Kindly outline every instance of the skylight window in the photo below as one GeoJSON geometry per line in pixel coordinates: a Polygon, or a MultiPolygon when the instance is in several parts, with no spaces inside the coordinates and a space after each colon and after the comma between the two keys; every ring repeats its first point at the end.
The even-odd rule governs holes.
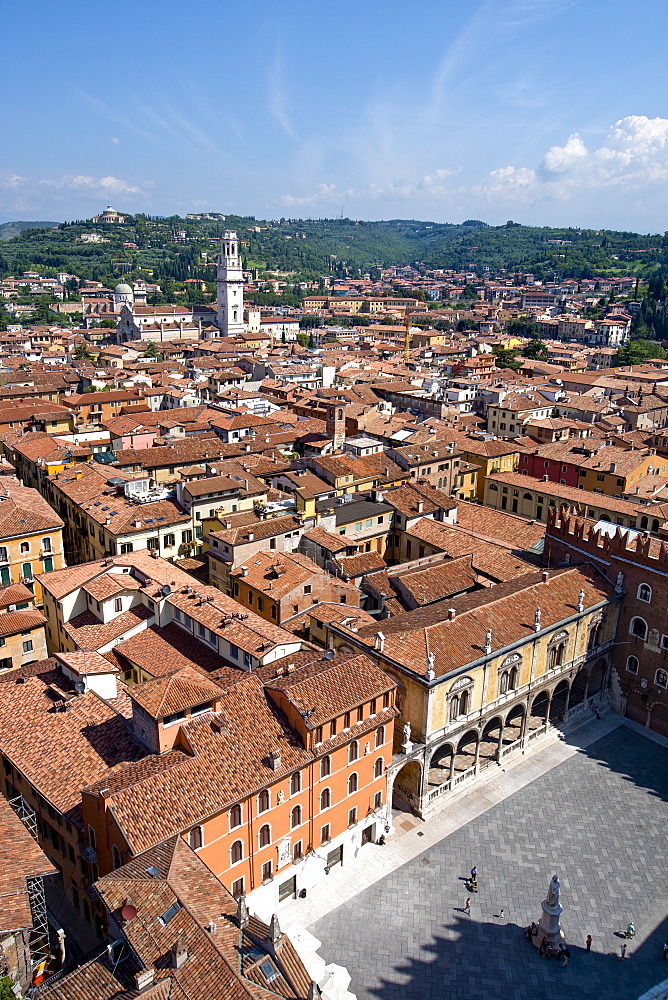
{"type": "Polygon", "coordinates": [[[160,871],[154,866],[150,866],[146,869],[146,873],[150,875],[153,879],[160,876],[160,871]]]}
{"type": "Polygon", "coordinates": [[[271,982],[279,977],[279,972],[274,967],[272,963],[269,959],[267,959],[261,962],[259,967],[267,982],[271,982]]]}
{"type": "Polygon", "coordinates": [[[177,899],[161,916],[158,917],[158,921],[164,928],[169,923],[180,909],[182,905],[177,899]]]}

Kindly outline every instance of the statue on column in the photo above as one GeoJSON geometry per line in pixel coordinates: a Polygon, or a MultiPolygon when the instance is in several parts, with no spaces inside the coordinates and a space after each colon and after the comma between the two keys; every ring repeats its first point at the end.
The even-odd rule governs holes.
{"type": "Polygon", "coordinates": [[[547,899],[548,906],[555,907],[559,906],[560,881],[556,873],[552,878],[549,885],[547,899]]]}
{"type": "Polygon", "coordinates": [[[405,722],[403,729],[403,736],[404,734],[403,747],[404,753],[408,754],[412,751],[413,745],[411,739],[411,729],[410,722],[405,722]]]}

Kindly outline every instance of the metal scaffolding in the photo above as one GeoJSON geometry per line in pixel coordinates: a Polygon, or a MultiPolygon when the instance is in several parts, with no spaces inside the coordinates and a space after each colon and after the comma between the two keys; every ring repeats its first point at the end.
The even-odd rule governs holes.
{"type": "MultiPolygon", "coordinates": [[[[49,960],[50,956],[49,928],[43,880],[42,876],[26,876],[26,882],[32,919],[32,928],[29,935],[29,944],[33,971],[49,960]]],[[[39,842],[38,818],[35,811],[21,795],[10,800],[10,804],[23,824],[34,839],[39,842]]]]}

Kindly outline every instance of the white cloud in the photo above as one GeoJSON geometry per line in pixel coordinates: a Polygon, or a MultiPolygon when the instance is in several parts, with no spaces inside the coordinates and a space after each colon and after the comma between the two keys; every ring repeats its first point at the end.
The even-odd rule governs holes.
{"type": "Polygon", "coordinates": [[[573,133],[568,139],[564,146],[552,146],[546,153],[543,159],[542,168],[546,173],[563,173],[573,168],[577,163],[588,155],[588,151],[579,134],[573,133]]]}
{"type": "Polygon", "coordinates": [[[116,145],[120,144],[121,140],[117,137],[111,137],[110,139],[110,143],[116,145]]]}
{"type": "MultiPolygon", "coordinates": [[[[509,167],[491,171],[484,183],[476,188],[477,192],[488,199],[503,194],[511,197],[519,194],[524,201],[529,194],[536,199],[544,197],[564,201],[582,194],[592,198],[614,188],[618,195],[630,195],[649,190],[668,180],[668,119],[642,116],[629,116],[617,121],[609,130],[601,145],[593,149],[588,148],[578,133],[571,134],[562,146],[554,145],[546,151],[537,170],[525,167],[509,167]]],[[[659,202],[665,202],[665,192],[661,192],[659,202]]]]}
{"type": "Polygon", "coordinates": [[[140,194],[144,193],[148,185],[141,186],[136,184],[131,184],[124,180],[111,175],[104,176],[97,178],[87,175],[66,175],[56,178],[45,178],[33,179],[17,174],[8,174],[0,179],[0,188],[11,190],[21,190],[26,191],[44,189],[61,192],[80,192],[84,191],[102,194],[140,194]]]}
{"type": "Polygon", "coordinates": [[[280,198],[280,203],[287,207],[302,205],[314,206],[319,204],[323,205],[348,201],[399,199],[409,199],[420,194],[426,194],[432,197],[437,197],[445,194],[447,190],[446,180],[462,171],[460,166],[456,168],[438,168],[418,181],[396,180],[381,184],[372,182],[364,189],[347,188],[341,190],[334,184],[320,183],[312,193],[306,196],[284,195],[280,198]]]}

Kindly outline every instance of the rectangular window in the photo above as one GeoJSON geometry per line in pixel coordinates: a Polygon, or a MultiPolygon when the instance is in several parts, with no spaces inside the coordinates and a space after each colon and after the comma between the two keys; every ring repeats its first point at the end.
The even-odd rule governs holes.
{"type": "Polygon", "coordinates": [[[370,703],[370,715],[372,715],[376,714],[376,700],[377,699],[373,698],[370,703]]]}
{"type": "Polygon", "coordinates": [[[120,550],[120,554],[127,554],[133,551],[133,543],[121,543],[120,550]]]}
{"type": "Polygon", "coordinates": [[[364,710],[363,706],[359,706],[357,710],[357,721],[358,723],[363,721],[364,715],[364,710]]]}
{"type": "Polygon", "coordinates": [[[277,542],[276,538],[270,538],[269,545],[270,550],[275,550],[277,546],[277,542]]]}
{"type": "Polygon", "coordinates": [[[163,539],[164,547],[173,547],[175,544],[175,534],[166,534],[163,539]]]}
{"type": "Polygon", "coordinates": [[[147,539],[147,548],[150,550],[159,550],[159,537],[155,536],[147,539]]]}
{"type": "Polygon", "coordinates": [[[312,590],[312,586],[310,585],[305,585],[304,588],[304,594],[306,595],[310,595],[312,590]]]}
{"type": "Polygon", "coordinates": [[[272,878],[272,860],[265,862],[262,866],[262,881],[268,880],[272,878]]]}
{"type": "MultiPolygon", "coordinates": [[[[296,895],[296,876],[293,877],[279,885],[279,903],[289,898],[294,898],[296,895]]],[[[294,860],[298,860],[301,856],[301,841],[299,844],[300,849],[300,853],[297,855],[293,853],[294,860]]],[[[297,845],[295,845],[295,850],[296,852],[297,845]]]]}
{"type": "Polygon", "coordinates": [[[330,737],[332,737],[336,735],[337,731],[337,720],[333,719],[330,724],[330,737]]]}
{"type": "Polygon", "coordinates": [[[53,558],[49,556],[43,558],[43,572],[47,573],[53,571],[54,565],[53,558]]]}
{"type": "Polygon", "coordinates": [[[25,653],[32,652],[33,650],[33,644],[32,640],[28,640],[28,641],[23,642],[23,652],[25,653]]]}
{"type": "Polygon", "coordinates": [[[374,809],[380,809],[382,806],[382,802],[383,796],[382,791],[378,791],[374,797],[374,809]]]}
{"type": "Polygon", "coordinates": [[[118,612],[122,611],[122,599],[120,598],[115,598],[114,601],[114,612],[118,612]]]}
{"type": "Polygon", "coordinates": [[[239,650],[237,646],[233,644],[229,643],[230,654],[232,658],[238,659],[239,655],[239,650]]]}
{"type": "Polygon", "coordinates": [[[176,608],[174,610],[174,619],[179,622],[181,621],[181,613],[180,609],[176,608]]]}
{"type": "Polygon", "coordinates": [[[258,595],[257,604],[258,611],[262,612],[263,610],[263,597],[260,595],[258,595]]]}
{"type": "Polygon", "coordinates": [[[348,811],[348,826],[350,827],[356,825],[357,821],[357,808],[355,807],[348,811]]]}
{"type": "Polygon", "coordinates": [[[186,530],[181,533],[181,538],[182,544],[189,544],[192,540],[192,530],[186,530]]]}
{"type": "Polygon", "coordinates": [[[330,832],[330,824],[325,824],[321,829],[321,835],[320,839],[321,845],[329,843],[331,839],[330,832]]]}
{"type": "Polygon", "coordinates": [[[234,898],[238,898],[244,894],[244,879],[243,877],[233,882],[231,891],[234,898]]]}
{"type": "Polygon", "coordinates": [[[52,548],[51,542],[50,538],[47,537],[42,539],[42,549],[46,552],[50,552],[52,548]]]}

